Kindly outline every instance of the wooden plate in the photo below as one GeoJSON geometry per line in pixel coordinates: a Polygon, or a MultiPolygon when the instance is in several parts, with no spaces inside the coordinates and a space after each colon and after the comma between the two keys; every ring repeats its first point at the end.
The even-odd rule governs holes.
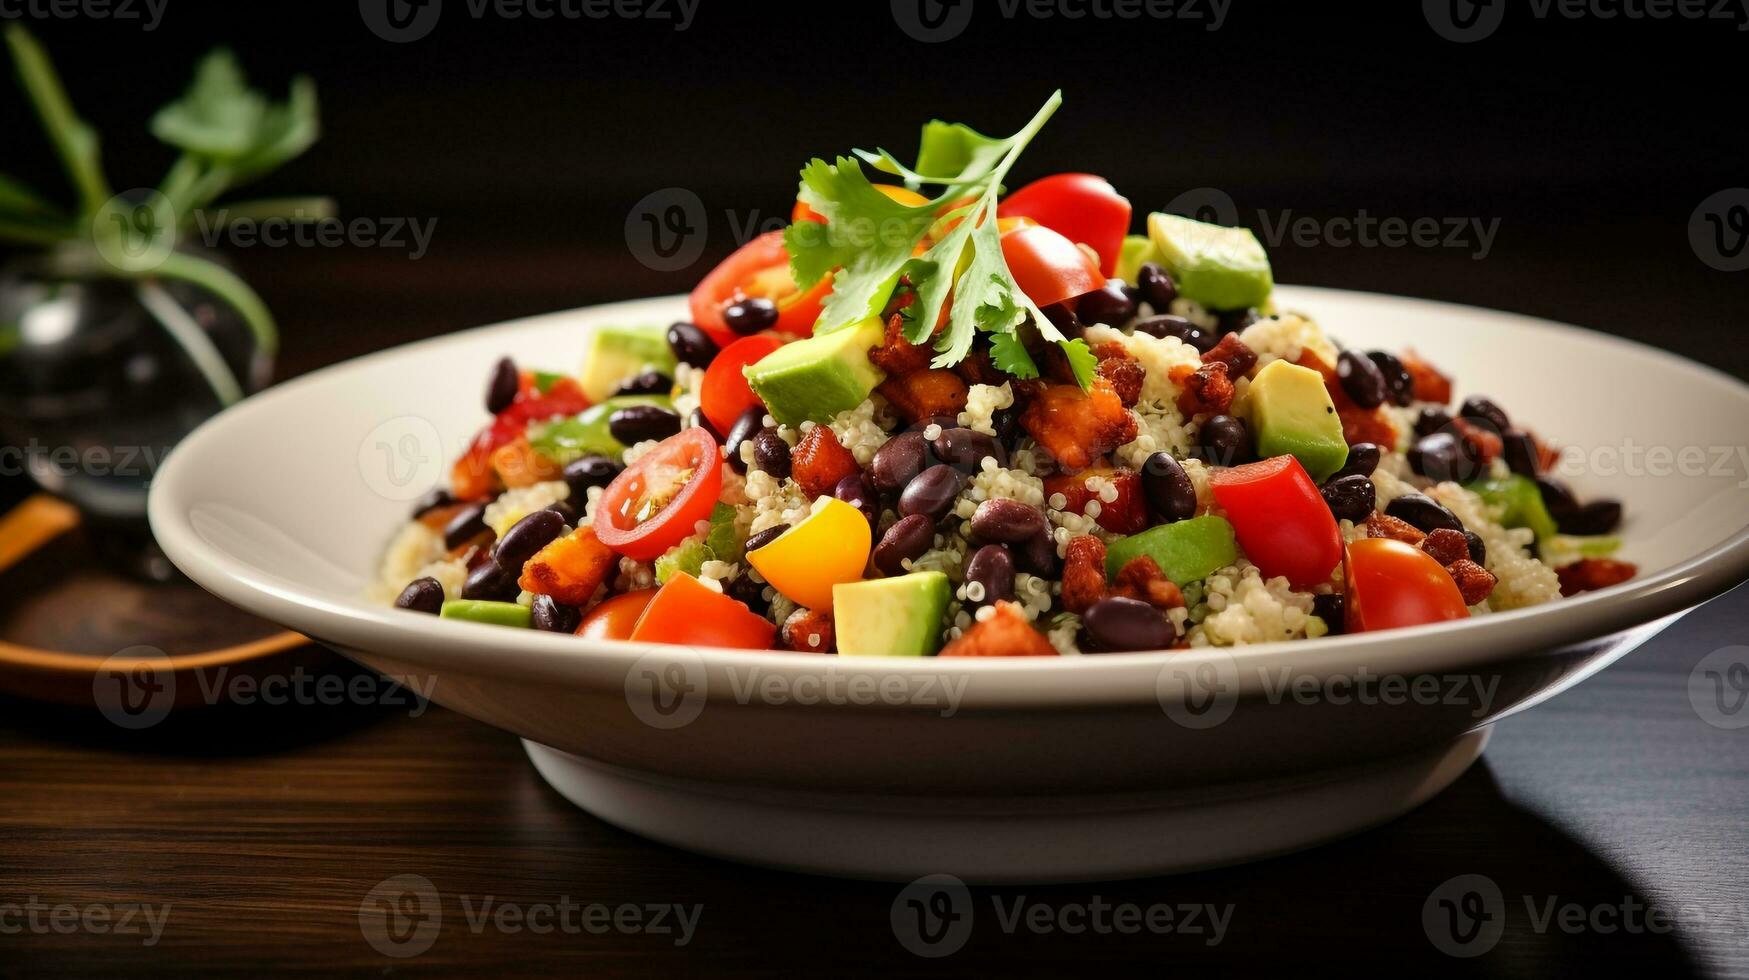
{"type": "MultiPolygon", "coordinates": [[[[93,705],[93,685],[100,671],[125,670],[136,656],[150,657],[153,669],[170,669],[179,675],[225,668],[232,674],[266,672],[289,667],[288,658],[314,663],[334,657],[301,636],[234,608],[185,579],[163,584],[140,581],[118,574],[101,561],[76,509],[58,499],[40,494],[28,498],[0,519],[0,692],[73,705],[93,705]]],[[[203,689],[198,683],[175,684],[178,708],[198,703],[203,689]]]]}

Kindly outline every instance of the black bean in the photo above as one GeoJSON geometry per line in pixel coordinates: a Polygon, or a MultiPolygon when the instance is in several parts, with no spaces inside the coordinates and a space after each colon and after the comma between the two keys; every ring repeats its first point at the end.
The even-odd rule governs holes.
{"type": "Polygon", "coordinates": [[[707,368],[720,351],[718,345],[698,326],[685,322],[678,322],[670,326],[666,334],[668,345],[678,361],[699,368],[707,368]]]}
{"type": "Polygon", "coordinates": [[[845,476],[835,485],[833,493],[834,497],[852,505],[862,512],[872,525],[879,517],[879,495],[873,486],[872,482],[865,473],[858,472],[845,476]]]}
{"type": "Polygon", "coordinates": [[[1486,555],[1486,546],[1482,539],[1475,532],[1466,530],[1465,535],[1470,560],[1479,565],[1485,565],[1486,555]]]}
{"type": "Polygon", "coordinates": [[[1158,315],[1137,322],[1132,330],[1162,339],[1174,338],[1192,346],[1201,353],[1208,353],[1216,344],[1219,339],[1184,317],[1172,315],[1158,315]]]}
{"type": "Polygon", "coordinates": [[[1424,407],[1419,411],[1414,424],[1415,435],[1423,437],[1428,436],[1447,430],[1451,426],[1452,416],[1442,408],[1424,407]]]}
{"type": "Polygon", "coordinates": [[[1413,377],[1402,362],[1394,355],[1384,351],[1372,351],[1367,356],[1380,370],[1385,380],[1391,402],[1400,407],[1406,407],[1414,401],[1413,384],[1413,377]]]}
{"type": "Polygon", "coordinates": [[[1478,396],[1471,396],[1462,403],[1459,410],[1459,417],[1478,423],[1483,423],[1494,432],[1499,433],[1506,431],[1510,426],[1509,418],[1499,406],[1486,397],[1478,396]]]}
{"type": "Polygon", "coordinates": [[[720,444],[724,441],[724,437],[704,414],[701,408],[694,408],[687,418],[687,427],[702,428],[715,440],[720,444]]]}
{"type": "Polygon", "coordinates": [[[443,586],[435,578],[425,577],[412,581],[400,594],[394,603],[398,608],[434,615],[440,613],[445,597],[443,586]]]}
{"type": "Polygon", "coordinates": [[[982,586],[981,598],[967,600],[974,606],[1012,600],[1015,596],[1015,563],[1007,548],[999,544],[987,544],[974,552],[965,567],[965,579],[967,584],[975,582],[982,586]]]}
{"type": "Polygon", "coordinates": [[[1114,652],[1165,649],[1176,640],[1176,630],[1160,611],[1145,602],[1123,597],[1109,597],[1096,602],[1084,613],[1083,624],[1090,639],[1097,650],[1114,652]]]}
{"type": "Polygon", "coordinates": [[[1167,452],[1156,452],[1147,458],[1142,469],[1141,482],[1151,510],[1160,523],[1170,523],[1195,517],[1197,505],[1197,495],[1193,484],[1181,465],[1167,452]]]}
{"type": "Polygon", "coordinates": [[[749,553],[760,549],[774,541],[791,527],[787,524],[778,524],[751,535],[747,539],[744,545],[744,551],[749,553]]]}
{"type": "Polygon", "coordinates": [[[476,567],[467,575],[462,592],[462,598],[469,599],[499,601],[511,601],[521,593],[518,583],[519,570],[507,570],[495,561],[486,561],[476,567]]]}
{"type": "Polygon", "coordinates": [[[725,594],[741,602],[756,614],[763,615],[769,609],[770,601],[765,595],[767,585],[754,579],[749,572],[744,571],[725,585],[725,594]]]}
{"type": "Polygon", "coordinates": [[[484,520],[485,504],[474,504],[465,508],[452,517],[444,529],[444,546],[452,550],[461,546],[488,529],[484,520]]]}
{"type": "Polygon", "coordinates": [[[877,490],[889,494],[899,492],[930,464],[930,453],[927,441],[919,431],[898,433],[877,449],[871,462],[871,474],[877,490]]]}
{"type": "Polygon", "coordinates": [[[1545,508],[1557,523],[1578,513],[1579,507],[1577,499],[1566,485],[1552,478],[1538,476],[1536,480],[1545,508]]]}
{"type": "Polygon", "coordinates": [[[1426,534],[1442,528],[1461,532],[1465,530],[1461,521],[1445,506],[1425,495],[1417,493],[1409,493],[1396,498],[1388,504],[1385,511],[1387,515],[1405,521],[1426,534]]]}
{"type": "Polygon", "coordinates": [[[1036,508],[1012,499],[992,498],[979,504],[970,520],[970,530],[975,541],[1019,544],[1029,540],[1048,529],[1044,514],[1036,508]]]}
{"type": "Polygon", "coordinates": [[[1362,408],[1371,409],[1383,403],[1390,394],[1388,384],[1382,371],[1373,361],[1359,351],[1345,350],[1339,356],[1337,367],[1338,377],[1344,390],[1352,401],[1362,408]]]}
{"type": "Polygon", "coordinates": [[[779,435],[776,429],[768,427],[760,430],[754,437],[754,466],[780,480],[789,477],[791,473],[791,451],[789,446],[779,435]]]}
{"type": "Polygon", "coordinates": [[[456,503],[456,499],[449,490],[441,488],[435,488],[424,495],[416,502],[411,515],[415,519],[433,510],[456,503]]]}
{"type": "Polygon", "coordinates": [[[609,432],[616,440],[628,446],[648,440],[660,440],[676,434],[681,430],[681,419],[677,412],[654,405],[631,405],[616,410],[610,414],[608,421],[609,432]]]}
{"type": "Polygon", "coordinates": [[[1344,466],[1330,477],[1331,481],[1350,475],[1371,476],[1376,469],[1382,457],[1381,448],[1375,444],[1367,441],[1350,445],[1344,466]]]}
{"type": "Polygon", "coordinates": [[[1407,452],[1406,457],[1413,472],[1436,481],[1467,482],[1477,477],[1483,467],[1465,442],[1448,432],[1437,432],[1419,439],[1407,452]]]}
{"type": "Polygon", "coordinates": [[[1622,503],[1614,500],[1598,500],[1583,505],[1574,513],[1556,521],[1559,529],[1563,534],[1580,535],[1599,535],[1612,533],[1619,527],[1623,512],[1622,503]]]}
{"type": "Polygon", "coordinates": [[[557,515],[568,525],[575,526],[579,516],[578,512],[572,505],[565,501],[558,501],[542,509],[557,515]]]}
{"type": "Polygon", "coordinates": [[[766,411],[763,406],[754,406],[742,413],[731,426],[724,442],[726,450],[726,460],[732,469],[737,473],[745,474],[747,466],[741,457],[740,447],[761,429],[766,411]]]}
{"type": "Polygon", "coordinates": [[[494,560],[507,571],[520,574],[523,565],[539,551],[562,533],[565,522],[561,515],[548,510],[541,510],[529,514],[519,520],[506,531],[494,549],[494,560]]]}
{"type": "Polygon", "coordinates": [[[1011,406],[995,410],[991,417],[991,426],[999,443],[1010,450],[1017,442],[1018,436],[1022,434],[1018,424],[1020,411],[1017,407],[1011,406]]]}
{"type": "Polygon", "coordinates": [[[543,631],[569,634],[576,630],[581,620],[581,612],[577,607],[559,603],[550,596],[542,594],[535,596],[531,606],[531,620],[533,628],[543,631]]]}
{"type": "Polygon", "coordinates": [[[1512,473],[1534,479],[1540,470],[1539,455],[1534,438],[1527,432],[1515,429],[1507,429],[1502,434],[1502,455],[1509,469],[1512,473]]]}
{"type": "Polygon", "coordinates": [[[906,574],[903,562],[907,560],[914,561],[925,553],[933,544],[935,532],[934,521],[922,514],[914,514],[903,517],[892,525],[883,535],[873,551],[873,565],[884,575],[890,577],[906,574]]]}
{"type": "Polygon", "coordinates": [[[570,499],[580,505],[586,502],[588,489],[592,487],[604,487],[611,483],[624,469],[619,463],[607,457],[598,455],[586,455],[567,463],[562,470],[563,478],[570,488],[570,499]]]}
{"type": "Polygon", "coordinates": [[[1322,495],[1333,516],[1340,520],[1347,520],[1357,523],[1364,521],[1373,512],[1376,502],[1376,490],[1369,477],[1356,474],[1327,481],[1321,489],[1322,495]]]}
{"type": "Polygon", "coordinates": [[[1056,553],[1056,542],[1048,530],[1016,548],[1013,552],[1017,567],[1032,574],[1047,578],[1055,577],[1058,571],[1059,559],[1056,553]]]}
{"type": "Polygon", "coordinates": [[[963,484],[963,476],[950,465],[938,464],[923,471],[902,490],[898,503],[898,512],[905,517],[915,514],[925,515],[937,522],[948,514],[963,484]]]}
{"type": "Polygon", "coordinates": [[[494,415],[501,413],[513,403],[520,387],[520,375],[513,361],[508,356],[499,360],[494,367],[487,389],[485,405],[488,412],[494,415]]]}
{"type": "Polygon", "coordinates": [[[673,389],[672,379],[667,375],[654,370],[644,372],[621,383],[614,394],[621,395],[666,394],[673,389]]]}
{"type": "Polygon", "coordinates": [[[1129,289],[1120,279],[1109,279],[1104,287],[1082,295],[1074,301],[1077,318],[1084,324],[1102,324],[1114,327],[1121,327],[1133,319],[1137,311],[1137,304],[1129,289]]]}
{"type": "Polygon", "coordinates": [[[984,458],[993,457],[1000,468],[1007,468],[1007,453],[993,436],[972,429],[957,427],[946,428],[930,445],[939,460],[972,475],[979,472],[984,458]]]}
{"type": "Polygon", "coordinates": [[[1159,264],[1150,262],[1141,265],[1137,274],[1137,286],[1143,299],[1153,307],[1156,313],[1166,313],[1178,294],[1177,288],[1171,276],[1159,264]]]}
{"type": "Polygon", "coordinates": [[[1049,322],[1068,339],[1080,338],[1084,332],[1084,326],[1077,316],[1069,302],[1062,302],[1043,307],[1042,311],[1049,322]]]}
{"type": "Polygon", "coordinates": [[[752,297],[733,302],[723,307],[722,314],[725,322],[731,331],[742,336],[750,335],[774,326],[779,318],[779,312],[772,300],[762,297],[752,297]]]}
{"type": "Polygon", "coordinates": [[[1255,452],[1247,424],[1241,419],[1226,415],[1215,415],[1204,422],[1199,433],[1199,445],[1202,458],[1212,466],[1233,466],[1253,461],[1255,452]]]}
{"type": "Polygon", "coordinates": [[[1222,336],[1241,331],[1257,322],[1261,318],[1259,312],[1253,308],[1223,311],[1218,312],[1218,334],[1222,336]]]}
{"type": "Polygon", "coordinates": [[[1324,621],[1331,634],[1341,634],[1344,630],[1345,600],[1341,594],[1321,594],[1314,596],[1312,613],[1324,621]]]}

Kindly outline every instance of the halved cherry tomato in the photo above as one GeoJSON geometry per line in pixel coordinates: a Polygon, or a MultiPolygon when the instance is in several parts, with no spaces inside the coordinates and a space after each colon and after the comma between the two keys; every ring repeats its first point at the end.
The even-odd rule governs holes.
{"type": "Polygon", "coordinates": [[[729,329],[723,315],[723,309],[735,301],[751,297],[761,297],[772,300],[779,309],[779,318],[773,330],[808,336],[832,287],[832,276],[825,276],[805,293],[799,290],[789,270],[789,257],[783,243],[783,231],[772,231],[759,236],[740,248],[704,277],[689,296],[691,319],[709,334],[719,346],[727,346],[739,336],[729,329]]]}
{"type": "Polygon", "coordinates": [[[775,625],[751,611],[746,605],[703,584],[691,575],[678,573],[659,589],[646,606],[633,629],[630,640],[642,642],[754,649],[771,649],[776,635],[775,625]]]}
{"type": "Polygon", "coordinates": [[[1247,557],[1268,577],[1285,576],[1293,588],[1305,588],[1327,580],[1344,555],[1340,528],[1315,484],[1295,457],[1285,455],[1242,466],[1213,470],[1209,481],[1216,502],[1223,508],[1247,557]]]}
{"type": "Polygon", "coordinates": [[[718,443],[703,427],[693,427],[667,438],[631,464],[607,486],[597,505],[593,525],[598,539],[616,552],[638,560],[650,560],[694,533],[697,523],[707,520],[721,492],[722,472],[718,443]]]}
{"type": "Polygon", "coordinates": [[[490,495],[500,484],[491,459],[496,451],[522,437],[531,422],[574,415],[589,407],[590,403],[575,380],[569,377],[557,379],[543,392],[539,389],[534,372],[521,373],[518,392],[511,405],[498,415],[471,441],[468,448],[452,467],[452,492],[462,500],[476,500],[490,495]]]}
{"type": "MultiPolygon", "coordinates": [[[[910,207],[920,207],[929,203],[929,199],[917,192],[897,185],[875,184],[875,189],[897,203],[910,207]]],[[[811,221],[825,224],[825,218],[805,203],[798,199],[792,210],[791,222],[811,221]]]]}
{"type": "Polygon", "coordinates": [[[610,597],[591,610],[583,618],[575,632],[577,636],[602,640],[629,640],[638,620],[657,592],[654,588],[633,591],[610,597]]]}
{"type": "Polygon", "coordinates": [[[1041,308],[1100,289],[1107,282],[1095,261],[1072,241],[1048,227],[1028,224],[1000,235],[1003,256],[1016,283],[1027,296],[1041,308]]]}
{"type": "Polygon", "coordinates": [[[998,207],[999,217],[1024,216],[1060,233],[1073,242],[1085,244],[1097,251],[1101,273],[1107,276],[1114,275],[1123,240],[1129,229],[1132,213],[1132,206],[1107,180],[1091,174],[1065,173],[1042,178],[1007,196],[998,207]]]}
{"type": "Polygon", "coordinates": [[[737,340],[722,349],[707,369],[700,388],[700,408],[717,432],[727,433],[741,414],[750,408],[761,403],[746,381],[743,368],[760,360],[784,345],[776,338],[767,334],[758,334],[737,340]]]}
{"type": "Polygon", "coordinates": [[[1405,627],[1468,617],[1469,611],[1453,578],[1429,553],[1406,543],[1386,538],[1366,538],[1349,543],[1346,554],[1344,628],[1347,633],[1405,627]]]}

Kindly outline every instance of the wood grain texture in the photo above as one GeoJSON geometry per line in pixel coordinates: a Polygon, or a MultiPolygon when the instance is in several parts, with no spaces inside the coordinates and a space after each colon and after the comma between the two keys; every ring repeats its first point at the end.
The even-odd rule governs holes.
{"type": "Polygon", "coordinates": [[[1486,976],[1576,975],[1608,966],[1661,975],[1749,975],[1749,828],[1749,730],[1725,731],[1702,724],[1687,699],[1687,673],[1704,653],[1730,642],[1749,605],[1743,590],[1698,612],[1625,662],[1550,703],[1502,723],[1484,762],[1437,800],[1389,826],[1322,849],[1239,868],[1164,879],[1048,888],[974,889],[974,928],[966,947],[947,959],[919,960],[899,945],[889,918],[897,887],[761,871],[688,855],[616,830],[569,806],[535,776],[514,738],[438,708],[418,716],[408,706],[228,706],[176,713],[145,733],[121,733],[87,713],[0,703],[0,903],[170,905],[161,941],[81,931],[0,933],[0,977],[253,975],[268,967],[312,974],[474,976],[508,970],[525,975],[819,972],[1064,973],[1138,963],[1202,972],[1359,967],[1486,976]],[[995,909],[1021,899],[1059,910],[1096,899],[1111,903],[1233,906],[1225,936],[1006,933],[995,909]],[[544,934],[468,921],[489,895],[498,904],[700,905],[692,940],[635,932],[544,934]],[[1458,874],[1487,874],[1506,897],[1505,935],[1487,955],[1460,961],[1435,951],[1423,926],[1422,907],[1433,889],[1458,874]],[[403,873],[424,876],[440,896],[442,923],[430,949],[404,961],[379,955],[360,931],[359,906],[381,881],[403,873]],[[1678,917],[1675,932],[1539,929],[1533,913],[1551,902],[1584,906],[1654,905],[1678,917]]]}

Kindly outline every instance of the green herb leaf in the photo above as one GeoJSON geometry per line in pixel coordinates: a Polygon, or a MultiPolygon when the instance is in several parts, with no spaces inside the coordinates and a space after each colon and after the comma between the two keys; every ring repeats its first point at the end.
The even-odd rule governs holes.
{"type": "Polygon", "coordinates": [[[1090,389],[1094,379],[1097,375],[1098,359],[1091,352],[1085,340],[1078,338],[1071,340],[1061,340],[1059,344],[1066,356],[1076,381],[1084,391],[1090,389]]]}
{"type": "Polygon", "coordinates": [[[705,543],[716,560],[733,563],[740,563],[744,557],[744,538],[737,524],[737,510],[734,506],[718,502],[713,508],[710,520],[710,529],[706,536],[705,543]]]}
{"type": "Polygon", "coordinates": [[[992,337],[990,350],[993,364],[998,369],[1021,379],[1029,379],[1038,377],[1038,369],[1017,333],[1010,332],[997,334],[992,337]]]}
{"type": "Polygon", "coordinates": [[[792,271],[800,288],[808,290],[835,267],[834,291],[826,301],[814,333],[829,333],[879,314],[894,290],[901,272],[933,220],[933,205],[910,207],[897,203],[873,187],[854,158],[839,157],[833,165],[817,158],[802,169],[799,198],[827,219],[825,226],[817,222],[795,222],[784,233],[792,271]]]}

